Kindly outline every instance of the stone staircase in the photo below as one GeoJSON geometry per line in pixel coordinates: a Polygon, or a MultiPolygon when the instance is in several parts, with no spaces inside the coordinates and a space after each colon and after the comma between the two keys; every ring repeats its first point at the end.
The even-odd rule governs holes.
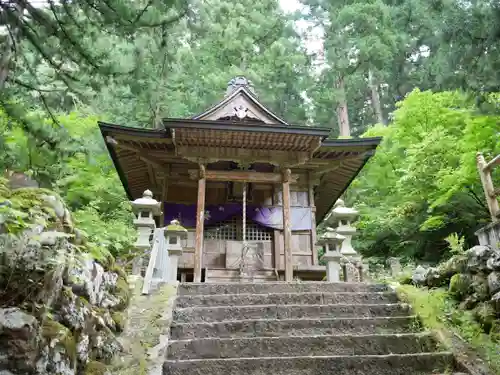
{"type": "Polygon", "coordinates": [[[340,375],[410,375],[451,374],[455,369],[455,362],[451,353],[440,350],[429,333],[421,331],[408,305],[399,303],[396,294],[382,285],[316,282],[300,283],[276,283],[204,284],[189,283],[180,285],[171,328],[171,336],[163,371],[164,375],[317,375],[325,374],[340,375]]]}

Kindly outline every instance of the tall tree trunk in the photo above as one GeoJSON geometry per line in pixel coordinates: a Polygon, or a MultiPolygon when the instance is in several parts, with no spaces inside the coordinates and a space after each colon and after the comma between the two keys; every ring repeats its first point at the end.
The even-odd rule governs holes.
{"type": "Polygon", "coordinates": [[[347,137],[351,135],[350,127],[349,123],[347,103],[345,88],[344,77],[340,76],[337,82],[337,89],[339,93],[339,98],[337,101],[337,109],[336,107],[339,130],[339,135],[347,137]]]}
{"type": "MultiPolygon", "coordinates": [[[[19,27],[10,26],[13,22],[9,23],[5,26],[9,32],[5,34],[6,41],[1,54],[0,61],[0,90],[3,90],[9,74],[12,61],[12,57],[14,56],[13,51],[16,47],[16,43],[19,38],[19,27]]],[[[17,4],[9,11],[12,17],[21,18],[24,10],[24,5],[17,4]]]]}
{"type": "Polygon", "coordinates": [[[369,69],[368,74],[368,82],[371,93],[371,104],[377,120],[377,122],[381,124],[385,124],[385,122],[382,111],[379,92],[378,90],[378,86],[373,76],[371,69],[369,69]]]}
{"type": "Polygon", "coordinates": [[[7,39],[4,46],[1,58],[0,59],[0,89],[1,91],[4,87],[9,73],[9,67],[11,62],[12,50],[12,44],[10,36],[7,35],[6,38],[7,39]]]}
{"type": "Polygon", "coordinates": [[[168,54],[167,41],[168,35],[164,27],[158,51],[159,51],[159,55],[162,59],[160,70],[158,74],[158,82],[150,105],[152,114],[151,115],[151,120],[153,129],[162,129],[163,125],[162,118],[162,104],[160,100],[160,90],[165,90],[165,86],[167,79],[167,66],[168,54]]]}

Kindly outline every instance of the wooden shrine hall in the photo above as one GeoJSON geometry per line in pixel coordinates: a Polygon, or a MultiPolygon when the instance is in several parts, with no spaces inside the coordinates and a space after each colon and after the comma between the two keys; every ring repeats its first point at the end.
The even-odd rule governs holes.
{"type": "Polygon", "coordinates": [[[188,231],[178,269],[178,279],[184,281],[207,282],[291,280],[295,277],[305,280],[322,280],[325,274],[325,267],[320,265],[316,245],[316,226],[324,220],[336,201],[374,153],[381,138],[341,139],[329,139],[330,128],[291,125],[273,113],[260,102],[250,82],[243,77],[238,77],[230,81],[226,94],[221,101],[197,116],[187,119],[163,119],[164,129],[150,130],[122,126],[99,122],[99,126],[118,174],[130,200],[141,197],[145,189],[150,189],[163,206],[163,214],[158,225],[163,226],[176,218],[188,231]]]}

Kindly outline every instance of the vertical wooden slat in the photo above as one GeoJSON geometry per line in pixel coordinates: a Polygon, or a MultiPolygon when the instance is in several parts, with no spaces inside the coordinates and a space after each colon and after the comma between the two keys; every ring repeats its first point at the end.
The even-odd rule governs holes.
{"type": "Polygon", "coordinates": [[[205,166],[200,164],[200,173],[198,183],[197,211],[196,233],[195,242],[194,267],[194,282],[201,282],[202,260],[203,243],[204,225],[205,199],[206,185],[205,166]]]}
{"type": "Polygon", "coordinates": [[[316,229],[316,221],[315,217],[316,209],[314,199],[314,193],[313,176],[311,172],[309,172],[308,177],[308,193],[309,198],[308,200],[309,206],[311,210],[311,234],[310,238],[311,242],[312,258],[312,265],[316,265],[319,264],[318,255],[316,247],[316,239],[317,241],[316,234],[317,236],[316,229]]]}
{"type": "Polygon", "coordinates": [[[283,223],[284,241],[285,263],[285,281],[289,282],[293,281],[293,266],[292,243],[292,239],[290,217],[290,179],[291,173],[290,169],[285,169],[283,172],[283,223]]]}
{"type": "Polygon", "coordinates": [[[163,177],[162,194],[161,198],[162,200],[162,204],[163,204],[168,201],[167,200],[168,191],[169,183],[170,176],[171,166],[172,165],[168,164],[166,169],[164,172],[163,177]]]}

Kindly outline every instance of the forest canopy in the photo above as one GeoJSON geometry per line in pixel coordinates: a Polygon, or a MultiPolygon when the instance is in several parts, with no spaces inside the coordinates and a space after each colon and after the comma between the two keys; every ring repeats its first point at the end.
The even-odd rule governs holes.
{"type": "Polygon", "coordinates": [[[76,213],[76,218],[92,239],[103,242],[115,256],[129,252],[134,237],[129,206],[97,128],[97,119],[134,127],[159,128],[163,117],[184,117],[200,112],[221,98],[230,79],[241,74],[252,80],[261,101],[292,124],[323,126],[331,129],[331,136],[384,136],[377,153],[346,194],[347,202],[361,209],[359,248],[365,255],[382,257],[392,255],[436,261],[448,255],[447,236],[454,233],[464,237],[469,245],[474,243],[474,231],[489,218],[475,165],[475,152],[482,151],[488,159],[500,152],[500,3],[493,1],[425,0],[302,0],[297,12],[285,12],[278,0],[217,0],[161,1],[157,0],[49,1],[42,6],[35,1],[0,1],[0,165],[2,170],[29,173],[42,185],[57,190],[76,213]]]}

